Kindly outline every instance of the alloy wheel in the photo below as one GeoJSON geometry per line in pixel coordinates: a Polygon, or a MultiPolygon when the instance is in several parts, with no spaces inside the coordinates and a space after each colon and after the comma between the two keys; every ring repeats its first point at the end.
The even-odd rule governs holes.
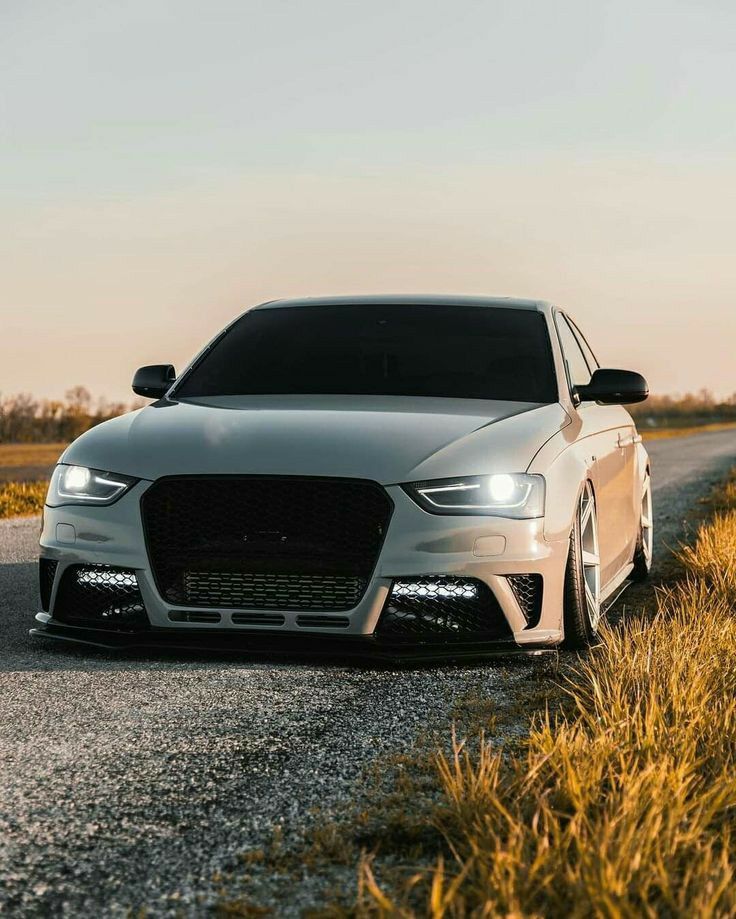
{"type": "Polygon", "coordinates": [[[600,557],[598,535],[597,517],[594,494],[590,482],[586,482],[585,486],[580,498],[579,511],[581,549],[586,608],[590,625],[593,631],[597,630],[601,614],[600,587],[600,557]]]}
{"type": "Polygon", "coordinates": [[[647,569],[651,566],[653,547],[653,524],[652,507],[651,480],[648,474],[645,479],[641,507],[641,520],[642,548],[647,569]]]}

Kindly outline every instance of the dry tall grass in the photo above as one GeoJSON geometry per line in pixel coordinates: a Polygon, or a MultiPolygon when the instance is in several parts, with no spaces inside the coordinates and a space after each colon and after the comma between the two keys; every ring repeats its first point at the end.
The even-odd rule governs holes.
{"type": "Polygon", "coordinates": [[[43,480],[32,482],[0,482],[0,519],[17,516],[26,516],[40,514],[43,508],[49,481],[43,480]]]}
{"type": "Polygon", "coordinates": [[[694,545],[678,554],[685,571],[682,582],[658,593],[655,615],[635,617],[603,632],[601,644],[566,677],[569,708],[534,725],[523,753],[509,754],[483,740],[475,752],[456,742],[453,756],[438,754],[436,763],[446,804],[437,822],[448,848],[432,872],[418,872],[397,895],[379,885],[367,861],[362,868],[358,915],[404,916],[601,917],[736,917],[736,484],[720,495],[721,512],[701,527],[694,545]]]}

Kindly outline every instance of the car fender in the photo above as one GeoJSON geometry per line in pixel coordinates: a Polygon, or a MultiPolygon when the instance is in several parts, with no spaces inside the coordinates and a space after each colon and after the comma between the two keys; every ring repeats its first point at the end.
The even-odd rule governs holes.
{"type": "Polygon", "coordinates": [[[641,441],[639,440],[636,445],[637,457],[637,470],[639,483],[642,489],[646,475],[648,469],[651,473],[651,459],[646,449],[641,441]]]}
{"type": "Polygon", "coordinates": [[[592,472],[593,458],[589,455],[592,445],[575,438],[574,423],[565,428],[544,444],[529,466],[528,473],[543,475],[545,479],[545,499],[544,538],[548,541],[568,539],[573,526],[580,490],[586,479],[590,479],[596,488],[592,472]]]}

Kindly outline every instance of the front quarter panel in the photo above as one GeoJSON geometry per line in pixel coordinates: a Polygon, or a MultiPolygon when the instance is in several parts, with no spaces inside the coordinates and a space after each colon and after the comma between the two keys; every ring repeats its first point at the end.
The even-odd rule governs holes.
{"type": "Polygon", "coordinates": [[[578,439],[579,422],[574,421],[551,438],[536,455],[529,467],[528,472],[544,476],[546,485],[544,528],[544,537],[548,541],[568,540],[572,528],[581,486],[590,473],[594,459],[591,452],[592,442],[578,439]]]}

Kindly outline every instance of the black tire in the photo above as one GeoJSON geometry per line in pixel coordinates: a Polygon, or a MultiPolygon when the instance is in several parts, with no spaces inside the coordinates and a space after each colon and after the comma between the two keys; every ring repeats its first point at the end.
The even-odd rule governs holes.
{"type": "Polygon", "coordinates": [[[563,602],[564,648],[576,650],[584,650],[595,644],[597,634],[591,623],[585,593],[585,584],[582,551],[580,507],[578,507],[571,536],[565,576],[563,602]]]}
{"type": "MultiPolygon", "coordinates": [[[[629,576],[630,582],[639,583],[646,581],[649,576],[651,568],[651,556],[647,560],[647,554],[644,547],[644,528],[642,523],[640,522],[638,535],[633,557],[633,568],[629,576]]],[[[650,487],[649,481],[649,471],[647,470],[645,481],[645,489],[650,487]]],[[[648,511],[651,515],[651,504],[648,511]]]]}
{"type": "Polygon", "coordinates": [[[643,546],[643,529],[640,527],[633,558],[633,568],[629,576],[630,580],[635,583],[642,583],[648,579],[650,572],[643,546]]]}

